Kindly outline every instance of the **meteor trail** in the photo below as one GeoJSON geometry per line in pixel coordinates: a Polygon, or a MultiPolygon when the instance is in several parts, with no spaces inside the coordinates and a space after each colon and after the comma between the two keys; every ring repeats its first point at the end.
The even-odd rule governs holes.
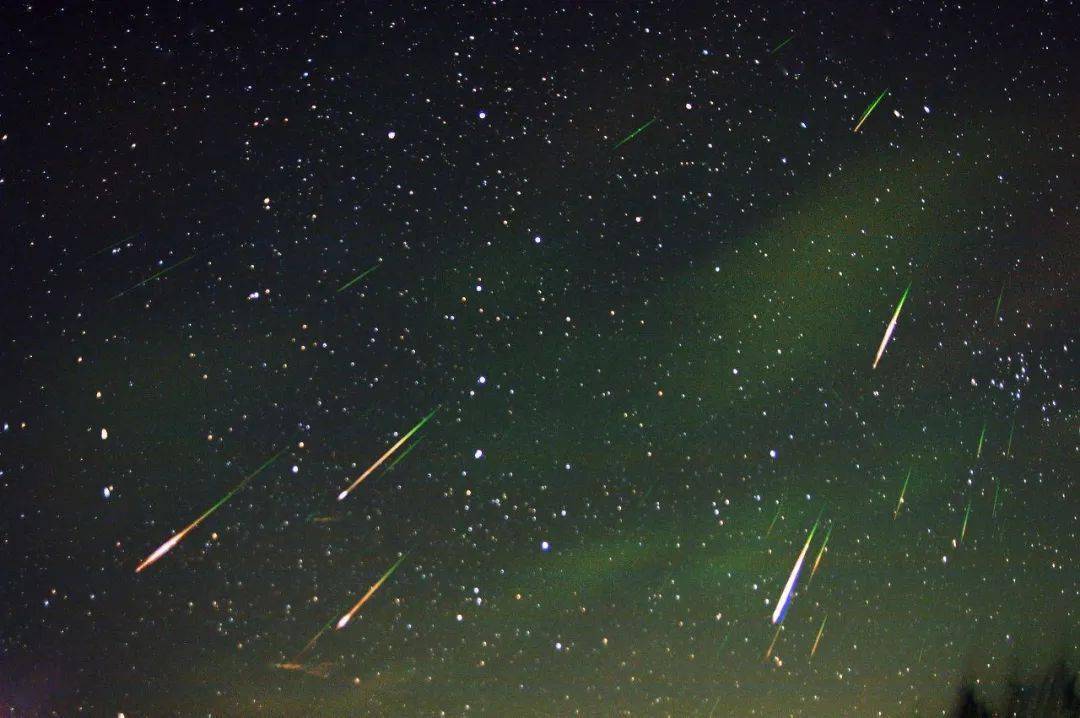
{"type": "Polygon", "coordinates": [[[898,318],[911,286],[911,282],[905,289],[899,301],[892,317],[888,325],[874,360],[872,368],[876,368],[895,329],[898,318]]]}
{"type": "Polygon", "coordinates": [[[435,409],[425,417],[407,433],[392,446],[359,477],[348,487],[339,493],[337,499],[340,501],[346,498],[351,491],[353,490],[399,448],[428,421],[431,419],[438,409],[435,409]]]}
{"type": "Polygon", "coordinates": [[[774,54],[784,47],[794,38],[794,34],[783,41],[770,51],[769,55],[774,54]]]}
{"type": "Polygon", "coordinates": [[[765,535],[765,538],[768,538],[781,512],[784,499],[782,496],[779,502],[776,513],[769,526],[765,535]]]}
{"type": "Polygon", "coordinates": [[[962,524],[960,539],[960,543],[963,542],[966,535],[966,531],[971,510],[971,499],[969,499],[965,512],[964,517],[962,524]]]}
{"type": "Polygon", "coordinates": [[[350,610],[350,611],[339,619],[336,624],[336,629],[343,629],[364,604],[381,586],[394,572],[407,556],[407,554],[401,557],[393,565],[368,591],[350,610]]]}
{"type": "Polygon", "coordinates": [[[414,448],[422,441],[422,437],[419,438],[405,449],[399,456],[394,459],[387,468],[388,472],[394,469],[394,467],[411,453],[414,448]]]}
{"type": "Polygon", "coordinates": [[[126,294],[144,285],[170,271],[184,264],[194,258],[198,254],[196,252],[173,264],[157,272],[125,290],[112,297],[110,301],[117,299],[126,294]]]}
{"type": "Polygon", "coordinates": [[[772,623],[777,624],[783,621],[790,600],[791,594],[796,582],[808,550],[820,521],[820,513],[811,530],[779,598],[775,609],[772,615],[772,623]]]}
{"type": "Polygon", "coordinates": [[[874,100],[870,104],[864,112],[853,131],[857,133],[862,125],[869,116],[888,92],[888,89],[882,91],[880,95],[874,100]]]}
{"type": "Polygon", "coordinates": [[[822,545],[813,564],[810,576],[808,582],[812,579],[816,572],[825,552],[826,552],[829,539],[834,525],[830,523],[822,545]]]}
{"type": "Polygon", "coordinates": [[[818,647],[828,616],[827,613],[823,620],[816,637],[810,655],[812,659],[818,647]]]}
{"type": "Polygon", "coordinates": [[[992,510],[992,518],[995,518],[998,505],[998,501],[1000,488],[1000,478],[995,480],[995,490],[993,499],[992,510]]]}
{"type": "Polygon", "coordinates": [[[139,233],[135,232],[120,240],[100,249],[84,258],[79,264],[84,263],[90,259],[115,248],[136,237],[139,233]]]}
{"type": "Polygon", "coordinates": [[[655,117],[636,129],[620,141],[612,148],[613,150],[617,149],[624,144],[635,137],[655,122],[657,118],[655,117]]]}
{"type": "Polygon", "coordinates": [[[364,271],[351,280],[340,287],[336,292],[339,293],[347,289],[374,271],[381,265],[377,263],[377,264],[364,271]]]}
{"type": "Polygon", "coordinates": [[[1015,428],[1015,418],[1011,424],[1010,432],[1005,453],[1005,458],[1009,458],[1011,454],[1011,446],[1014,432],[1015,428]]]}
{"type": "Polygon", "coordinates": [[[764,656],[764,660],[768,661],[771,655],[779,637],[782,626],[778,626],[773,638],[764,656]]]}
{"type": "Polygon", "coordinates": [[[910,467],[906,477],[893,515],[895,521],[899,511],[903,504],[907,486],[910,478],[912,469],[910,467]]]}
{"type": "Polygon", "coordinates": [[[288,444],[254,471],[246,476],[240,483],[205,512],[186,527],[172,536],[136,567],[135,572],[139,573],[162,557],[178,544],[185,536],[247,485],[251,480],[283,454],[288,449],[288,444]]]}
{"type": "Polygon", "coordinates": [[[978,459],[981,457],[981,453],[985,437],[986,430],[987,426],[985,420],[979,437],[977,448],[976,458],[978,459]]]}
{"type": "Polygon", "coordinates": [[[997,299],[995,310],[995,320],[999,320],[1000,314],[1000,307],[1002,302],[1004,290],[1007,283],[1003,283],[997,299]]]}

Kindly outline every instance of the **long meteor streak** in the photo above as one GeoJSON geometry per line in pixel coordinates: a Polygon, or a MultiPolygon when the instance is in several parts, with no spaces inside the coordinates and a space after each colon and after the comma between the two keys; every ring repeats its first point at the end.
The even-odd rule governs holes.
{"type": "Polygon", "coordinates": [[[126,294],[142,286],[172,270],[184,264],[192,259],[196,256],[196,252],[173,264],[157,272],[125,290],[112,297],[110,301],[117,299],[126,294]]]}
{"type": "Polygon", "coordinates": [[[852,132],[858,132],[862,125],[869,116],[888,92],[888,89],[882,91],[876,99],[872,101],[863,114],[852,132]]]}
{"type": "Polygon", "coordinates": [[[817,649],[822,636],[823,632],[828,616],[827,613],[823,620],[816,637],[810,655],[812,659],[817,649]]]}
{"type": "Polygon", "coordinates": [[[376,264],[358,275],[351,280],[340,287],[337,291],[337,294],[347,289],[374,271],[382,265],[376,264]]]}
{"type": "Polygon", "coordinates": [[[407,556],[407,554],[401,557],[393,565],[367,592],[350,610],[350,611],[338,620],[335,627],[339,630],[344,628],[365,603],[381,586],[394,572],[407,556]]]}
{"type": "Polygon", "coordinates": [[[348,487],[339,493],[337,499],[341,501],[384,462],[411,437],[431,419],[438,409],[435,409],[425,417],[407,433],[402,437],[392,446],[359,477],[348,487]]]}
{"type": "Polygon", "coordinates": [[[911,475],[912,470],[910,467],[901,490],[896,507],[894,510],[893,518],[895,520],[903,504],[907,486],[911,475]]]}
{"type": "Polygon", "coordinates": [[[810,576],[808,580],[808,586],[809,584],[809,580],[812,580],[827,549],[827,545],[834,525],[830,523],[822,545],[813,564],[810,576]]]}
{"type": "Polygon", "coordinates": [[[646,129],[659,118],[654,117],[647,122],[636,129],[620,141],[612,148],[613,150],[617,149],[621,146],[635,137],[640,133],[646,129]]]}
{"type": "Polygon", "coordinates": [[[793,34],[772,49],[769,54],[775,54],[789,43],[790,43],[794,36],[793,34]]]}
{"type": "Polygon", "coordinates": [[[814,524],[811,530],[779,598],[775,609],[772,615],[772,623],[777,624],[781,622],[785,616],[792,592],[809,548],[820,521],[820,515],[814,524]]]}
{"type": "Polygon", "coordinates": [[[873,364],[872,368],[876,368],[895,329],[900,312],[911,287],[911,282],[905,289],[899,301],[892,317],[888,325],[876,355],[873,364]]]}
{"type": "Polygon", "coordinates": [[[154,563],[171,550],[189,533],[248,484],[251,480],[283,454],[289,447],[286,445],[254,471],[245,477],[239,484],[213,505],[209,509],[183,529],[172,536],[153,552],[136,567],[135,572],[139,573],[154,563]]]}

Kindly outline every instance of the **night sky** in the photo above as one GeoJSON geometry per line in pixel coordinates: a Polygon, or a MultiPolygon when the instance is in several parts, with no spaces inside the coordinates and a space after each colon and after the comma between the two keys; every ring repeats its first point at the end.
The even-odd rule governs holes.
{"type": "Polygon", "coordinates": [[[941,715],[966,677],[992,695],[1009,671],[1033,669],[1080,647],[1078,311],[1078,8],[1075,2],[917,3],[290,3],[10,4],[0,11],[0,261],[0,706],[5,716],[890,716],[941,715]],[[229,499],[138,573],[155,549],[224,498],[229,499]],[[805,545],[806,555],[776,628],[773,615],[805,545]],[[341,630],[335,625],[403,558],[341,630]],[[909,285],[879,364],[874,356],[909,285]]]}

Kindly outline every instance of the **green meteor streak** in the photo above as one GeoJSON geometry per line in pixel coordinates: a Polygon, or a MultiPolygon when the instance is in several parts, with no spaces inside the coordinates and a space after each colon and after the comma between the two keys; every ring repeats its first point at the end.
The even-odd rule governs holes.
{"type": "Polygon", "coordinates": [[[775,524],[779,517],[782,510],[783,501],[785,497],[781,497],[778,506],[776,513],[769,526],[765,535],[765,538],[768,538],[772,531],[775,524]]]}
{"type": "Polygon", "coordinates": [[[1013,438],[1013,434],[1015,429],[1015,418],[1011,425],[1010,432],[1005,453],[1005,458],[1009,458],[1011,454],[1011,446],[1013,438]]]}
{"type": "Polygon", "coordinates": [[[858,132],[864,122],[874,110],[888,92],[888,89],[882,91],[876,99],[872,101],[863,114],[852,132],[858,132]]]}
{"type": "Polygon", "coordinates": [[[908,472],[903,485],[898,501],[896,508],[894,510],[894,521],[897,516],[900,509],[904,502],[904,498],[912,470],[910,467],[908,472]]]}
{"type": "Polygon", "coordinates": [[[405,450],[402,454],[395,459],[387,468],[387,473],[393,470],[395,466],[407,456],[423,439],[419,438],[409,446],[405,450]]]}
{"type": "Polygon", "coordinates": [[[770,51],[769,55],[774,54],[784,47],[794,38],[794,33],[770,51]]]}
{"type": "Polygon", "coordinates": [[[977,448],[976,459],[980,458],[985,436],[987,426],[985,420],[979,437],[977,448]]]}
{"type": "Polygon", "coordinates": [[[1003,283],[997,301],[995,309],[995,320],[999,320],[1000,314],[1000,308],[1002,301],[1005,287],[1005,283],[1003,283]]]}
{"type": "Polygon", "coordinates": [[[647,122],[636,129],[615,145],[612,149],[617,149],[624,144],[635,137],[655,122],[658,118],[654,117],[647,122]]]}
{"type": "Polygon", "coordinates": [[[1000,478],[995,479],[995,491],[993,500],[992,511],[992,518],[996,518],[996,513],[999,501],[1000,483],[1000,478]]]}
{"type": "Polygon", "coordinates": [[[197,253],[194,253],[174,264],[159,271],[111,298],[110,301],[117,299],[131,291],[143,286],[153,280],[193,259],[197,253]]]}
{"type": "Polygon", "coordinates": [[[138,235],[138,232],[135,232],[122,239],[99,250],[85,257],[80,263],[81,264],[92,258],[121,245],[130,240],[138,235]]]}
{"type": "Polygon", "coordinates": [[[968,503],[966,508],[961,530],[960,541],[962,543],[966,535],[966,531],[971,510],[971,500],[969,499],[968,503]]]}
{"type": "Polygon", "coordinates": [[[340,287],[337,291],[337,294],[347,289],[377,269],[381,264],[376,264],[363,272],[345,284],[340,287]]]}

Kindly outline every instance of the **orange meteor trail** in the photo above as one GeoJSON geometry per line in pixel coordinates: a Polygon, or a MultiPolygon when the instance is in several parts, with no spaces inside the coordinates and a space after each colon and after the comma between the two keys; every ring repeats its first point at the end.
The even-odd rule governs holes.
{"type": "Polygon", "coordinates": [[[256,476],[279,457],[288,449],[288,444],[246,477],[233,489],[185,528],[173,535],[136,567],[135,572],[139,573],[154,563],[171,550],[190,532],[242,489],[256,476]]]}
{"type": "Polygon", "coordinates": [[[411,437],[430,420],[438,409],[430,413],[392,446],[356,480],[348,487],[339,493],[337,499],[341,501],[384,462],[411,437]]]}
{"type": "Polygon", "coordinates": [[[408,555],[403,555],[368,591],[352,608],[350,611],[339,619],[335,628],[339,630],[344,628],[365,603],[381,586],[394,572],[405,559],[408,555]]]}
{"type": "Polygon", "coordinates": [[[833,525],[830,524],[823,543],[812,566],[811,574],[808,580],[808,584],[815,574],[824,555],[827,549],[827,545],[830,537],[833,525]]]}

